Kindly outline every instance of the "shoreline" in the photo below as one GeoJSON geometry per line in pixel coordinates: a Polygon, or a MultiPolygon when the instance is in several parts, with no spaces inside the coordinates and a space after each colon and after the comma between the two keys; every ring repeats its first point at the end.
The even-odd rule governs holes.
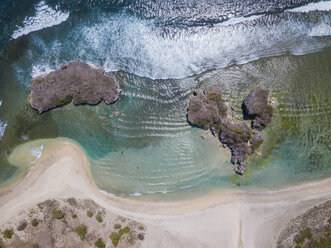
{"type": "Polygon", "coordinates": [[[56,139],[51,142],[59,142],[56,150],[46,151],[32,168],[29,176],[24,178],[20,183],[10,190],[0,195],[0,225],[10,222],[21,211],[39,202],[50,199],[60,199],[72,197],[79,199],[90,199],[106,209],[116,214],[138,220],[145,224],[150,231],[144,243],[148,247],[154,247],[162,243],[166,247],[172,246],[177,247],[217,247],[222,244],[226,247],[273,247],[282,228],[288,221],[301,213],[314,206],[331,199],[331,178],[289,187],[280,190],[268,191],[230,190],[226,192],[212,192],[206,195],[191,199],[173,202],[147,202],[105,195],[97,186],[92,177],[87,157],[77,145],[67,140],[56,139]]]}

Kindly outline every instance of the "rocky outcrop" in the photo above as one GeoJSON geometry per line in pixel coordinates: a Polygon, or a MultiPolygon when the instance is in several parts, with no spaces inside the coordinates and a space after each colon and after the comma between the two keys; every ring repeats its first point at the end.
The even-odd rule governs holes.
{"type": "Polygon", "coordinates": [[[119,84],[111,77],[105,73],[103,67],[94,67],[77,60],[66,65],[62,65],[60,69],[47,74],[41,75],[33,79],[31,85],[30,103],[32,107],[39,111],[41,113],[46,111],[69,103],[72,101],[75,105],[84,104],[95,105],[103,101],[108,104],[115,102],[118,99],[120,91],[119,84]]]}
{"type": "Polygon", "coordinates": [[[252,127],[255,128],[262,129],[266,127],[271,121],[273,112],[273,108],[268,102],[269,91],[266,88],[262,87],[257,87],[247,96],[242,105],[244,117],[252,120],[252,127]]]}
{"type": "Polygon", "coordinates": [[[227,107],[221,95],[221,91],[219,88],[215,87],[202,92],[201,90],[194,92],[194,97],[192,97],[189,104],[187,117],[188,121],[191,125],[205,129],[212,128],[216,128],[220,126],[222,122],[227,116],[227,107]]]}
{"type": "MultiPolygon", "coordinates": [[[[229,148],[231,152],[231,162],[236,165],[235,172],[241,175],[245,173],[247,166],[245,162],[246,158],[259,148],[264,139],[261,133],[250,128],[245,122],[237,123],[227,115],[228,110],[224,100],[223,101],[221,91],[217,86],[208,90],[195,92],[189,103],[187,118],[189,123],[194,126],[205,129],[209,128],[213,134],[218,134],[219,139],[223,145],[229,148]]],[[[243,104],[248,107],[249,116],[254,117],[253,121],[256,121],[256,127],[264,127],[271,122],[271,114],[268,118],[268,108],[267,99],[269,92],[261,88],[256,88],[245,100],[243,104]],[[258,106],[260,102],[262,106],[258,106]]]]}

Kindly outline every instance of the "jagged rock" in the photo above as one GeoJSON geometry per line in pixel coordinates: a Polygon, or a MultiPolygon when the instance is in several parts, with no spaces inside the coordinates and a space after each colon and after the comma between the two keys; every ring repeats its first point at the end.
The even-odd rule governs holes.
{"type": "Polygon", "coordinates": [[[252,131],[244,122],[237,124],[232,123],[228,121],[222,125],[221,125],[219,138],[222,143],[227,145],[231,151],[232,156],[230,161],[234,164],[239,164],[243,162],[252,151],[251,147],[250,147],[248,142],[252,139],[253,135],[252,131]]]}
{"type": "Polygon", "coordinates": [[[266,88],[262,87],[256,87],[245,99],[242,105],[244,117],[252,120],[252,127],[262,129],[268,125],[271,121],[273,113],[273,108],[268,102],[269,91],[266,88]]]}
{"type": "Polygon", "coordinates": [[[188,109],[187,119],[190,124],[194,126],[199,127],[204,129],[213,128],[217,130],[221,123],[222,123],[222,119],[225,119],[227,115],[227,108],[221,94],[221,90],[216,87],[203,91],[198,90],[192,98],[191,98],[188,109]]]}
{"type": "Polygon", "coordinates": [[[32,80],[31,86],[30,103],[32,107],[36,109],[41,113],[68,103],[72,101],[75,105],[84,104],[94,105],[99,103],[103,100],[105,103],[109,104],[117,101],[120,91],[119,84],[111,77],[105,73],[103,67],[94,67],[77,60],[66,65],[62,65],[60,69],[37,77],[32,80]]]}
{"type": "MultiPolygon", "coordinates": [[[[245,122],[237,123],[227,115],[227,107],[222,97],[221,90],[217,87],[216,87],[203,91],[197,91],[191,99],[189,104],[187,118],[189,123],[194,126],[206,129],[210,128],[211,133],[215,136],[219,133],[219,139],[224,147],[228,147],[231,152],[231,162],[237,165],[235,169],[236,173],[241,175],[245,173],[247,165],[244,161],[250,155],[263,143],[264,138],[260,132],[252,130],[245,122]]],[[[272,107],[267,102],[269,92],[265,89],[260,87],[254,90],[245,100],[242,107],[245,108],[246,115],[253,119],[252,127],[265,127],[271,121],[272,107]]]]}
{"type": "Polygon", "coordinates": [[[264,139],[263,135],[260,132],[256,131],[255,131],[251,140],[250,141],[251,146],[252,150],[251,154],[252,152],[253,154],[254,150],[255,150],[263,143],[264,139]]]}
{"type": "Polygon", "coordinates": [[[245,163],[240,163],[240,165],[239,163],[235,169],[235,172],[240,175],[243,175],[245,172],[247,168],[247,164],[245,163]]]}

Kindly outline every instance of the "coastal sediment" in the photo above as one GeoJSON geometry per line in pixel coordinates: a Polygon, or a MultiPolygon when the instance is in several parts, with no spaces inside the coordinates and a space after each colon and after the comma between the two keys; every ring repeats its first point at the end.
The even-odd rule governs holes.
{"type": "Polygon", "coordinates": [[[34,206],[38,203],[51,199],[66,199],[72,197],[78,200],[90,199],[110,213],[137,221],[146,227],[146,236],[140,247],[256,247],[274,247],[282,227],[292,218],[305,211],[315,205],[331,199],[331,179],[308,183],[274,191],[260,191],[234,190],[223,192],[214,192],[204,196],[193,199],[174,202],[145,202],[106,195],[97,187],[91,175],[87,158],[79,147],[65,139],[54,139],[60,148],[49,150],[43,154],[32,169],[30,174],[14,189],[0,195],[0,222],[1,230],[12,227],[21,217],[17,214],[34,206]]]}

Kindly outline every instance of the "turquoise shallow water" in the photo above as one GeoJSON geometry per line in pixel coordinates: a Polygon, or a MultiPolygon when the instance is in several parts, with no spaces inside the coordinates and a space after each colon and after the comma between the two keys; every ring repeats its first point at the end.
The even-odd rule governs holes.
{"type": "Polygon", "coordinates": [[[264,189],[277,188],[304,181],[324,178],[331,176],[331,120],[331,88],[330,11],[268,13],[264,16],[257,13],[247,20],[238,13],[238,18],[215,22],[212,13],[201,13],[211,18],[208,25],[192,19],[190,14],[181,21],[177,19],[169,25],[169,16],[148,18],[138,14],[137,6],[107,8],[101,4],[86,8],[72,7],[51,1],[29,2],[25,13],[6,19],[7,26],[1,35],[0,84],[0,135],[0,185],[4,186],[20,173],[19,169],[9,164],[7,157],[17,145],[40,138],[68,137],[81,145],[90,159],[92,171],[97,183],[102,189],[114,194],[127,197],[159,196],[172,198],[181,193],[188,195],[205,193],[210,190],[237,188],[264,189]],[[272,89],[272,96],[278,103],[272,123],[264,132],[266,139],[260,156],[252,157],[249,163],[250,169],[244,177],[235,176],[228,152],[221,149],[218,141],[205,131],[190,127],[186,120],[186,110],[190,96],[195,89],[212,86],[220,83],[229,107],[234,107],[236,118],[241,119],[241,102],[255,85],[264,85],[272,89]],[[117,78],[123,91],[118,102],[112,105],[101,104],[97,106],[66,106],[40,115],[28,106],[29,83],[33,76],[58,68],[61,64],[77,58],[104,67],[117,78]],[[57,25],[32,21],[43,15],[50,15],[63,22],[57,25]],[[14,38],[28,28],[34,30],[26,36],[14,38]],[[114,111],[119,111],[119,118],[114,117],[114,111]],[[38,25],[42,25],[43,29],[37,30],[38,25]],[[49,9],[44,14],[43,8],[49,9]]]}

